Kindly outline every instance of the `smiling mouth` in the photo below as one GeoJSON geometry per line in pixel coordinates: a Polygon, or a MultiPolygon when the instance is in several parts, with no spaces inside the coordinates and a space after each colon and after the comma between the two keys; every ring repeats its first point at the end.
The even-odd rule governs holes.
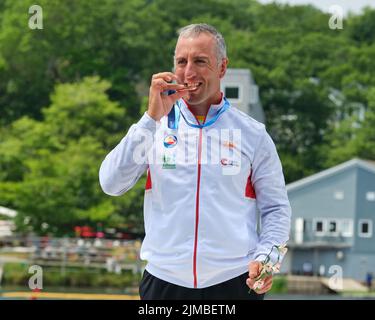
{"type": "Polygon", "coordinates": [[[203,82],[195,82],[193,83],[184,83],[185,88],[186,88],[190,91],[194,91],[203,84],[201,83],[203,82]]]}

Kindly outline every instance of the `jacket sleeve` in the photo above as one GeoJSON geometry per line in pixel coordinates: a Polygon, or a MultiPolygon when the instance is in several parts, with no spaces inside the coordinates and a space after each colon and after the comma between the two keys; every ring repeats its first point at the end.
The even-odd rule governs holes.
{"type": "Polygon", "coordinates": [[[107,194],[113,196],[119,196],[131,189],[148,167],[148,159],[147,161],[148,152],[151,148],[154,140],[154,135],[156,131],[157,122],[149,116],[146,112],[139,121],[131,126],[127,134],[121,141],[106,157],[102,163],[99,172],[99,180],[102,190],[107,194]]]}
{"type": "Polygon", "coordinates": [[[252,180],[256,195],[257,207],[260,213],[260,232],[255,254],[255,260],[262,262],[271,251],[270,258],[271,262],[276,263],[278,258],[278,251],[272,246],[278,246],[286,243],[289,238],[291,215],[291,209],[286,190],[284,177],[280,160],[274,143],[269,135],[263,127],[263,132],[259,140],[258,146],[255,151],[252,166],[252,180]]]}

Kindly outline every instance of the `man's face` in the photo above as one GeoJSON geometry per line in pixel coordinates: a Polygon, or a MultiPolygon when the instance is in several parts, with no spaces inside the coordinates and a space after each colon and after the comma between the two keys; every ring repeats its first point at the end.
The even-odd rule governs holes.
{"type": "Polygon", "coordinates": [[[216,102],[215,100],[220,92],[220,79],[224,76],[226,69],[227,61],[225,58],[219,65],[217,60],[215,39],[209,34],[202,33],[197,37],[179,38],[176,46],[175,55],[175,73],[178,78],[178,83],[186,84],[197,88],[188,91],[185,98],[190,105],[196,105],[205,104],[209,105],[216,102]]]}

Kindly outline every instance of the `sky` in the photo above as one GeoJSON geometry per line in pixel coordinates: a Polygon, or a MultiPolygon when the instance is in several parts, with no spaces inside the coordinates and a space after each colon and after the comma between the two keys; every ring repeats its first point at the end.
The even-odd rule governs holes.
{"type": "Polygon", "coordinates": [[[337,5],[341,6],[343,10],[345,15],[350,11],[354,13],[359,14],[365,6],[369,6],[375,9],[375,0],[258,0],[258,2],[265,3],[270,3],[274,2],[286,4],[287,3],[291,5],[311,4],[323,11],[328,12],[331,5],[337,5]]]}

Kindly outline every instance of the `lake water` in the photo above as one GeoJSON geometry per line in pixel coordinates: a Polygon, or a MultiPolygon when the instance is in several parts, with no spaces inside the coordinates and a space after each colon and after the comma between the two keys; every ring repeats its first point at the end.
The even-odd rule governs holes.
{"type": "Polygon", "coordinates": [[[271,294],[273,295],[266,296],[265,300],[375,300],[375,296],[366,296],[362,297],[354,296],[349,296],[333,295],[335,294],[329,295],[312,295],[292,294],[271,294]]]}

